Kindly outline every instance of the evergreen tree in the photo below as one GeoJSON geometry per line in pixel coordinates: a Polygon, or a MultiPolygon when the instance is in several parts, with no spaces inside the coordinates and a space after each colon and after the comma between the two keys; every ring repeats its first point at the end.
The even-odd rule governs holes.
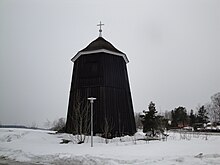
{"type": "Polygon", "coordinates": [[[204,106],[201,106],[198,111],[197,120],[198,123],[200,123],[204,124],[208,122],[208,114],[204,106]]]}
{"type": "Polygon", "coordinates": [[[177,127],[184,127],[186,125],[188,117],[187,115],[186,108],[184,107],[179,106],[179,107],[174,109],[174,111],[173,109],[171,113],[172,115],[172,126],[177,127]]]}
{"type": "Polygon", "coordinates": [[[143,131],[145,132],[152,131],[152,135],[155,136],[155,131],[158,127],[158,117],[156,115],[157,111],[156,110],[155,103],[154,103],[151,101],[148,107],[148,111],[143,111],[144,115],[143,118],[143,131]]]}
{"type": "Polygon", "coordinates": [[[190,123],[189,123],[192,128],[195,124],[196,122],[196,116],[193,111],[192,109],[190,112],[189,120],[190,118],[190,123]]]}

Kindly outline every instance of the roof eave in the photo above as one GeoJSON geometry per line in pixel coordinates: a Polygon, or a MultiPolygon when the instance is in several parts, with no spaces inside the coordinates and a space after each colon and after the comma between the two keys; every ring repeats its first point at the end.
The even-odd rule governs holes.
{"type": "Polygon", "coordinates": [[[105,49],[98,49],[100,50],[85,51],[81,51],[76,54],[71,60],[73,62],[74,62],[82,55],[92,54],[97,53],[106,53],[114,55],[123,57],[124,61],[125,59],[126,64],[130,62],[129,61],[126,55],[127,54],[121,53],[120,53],[112,51],[105,49]]]}

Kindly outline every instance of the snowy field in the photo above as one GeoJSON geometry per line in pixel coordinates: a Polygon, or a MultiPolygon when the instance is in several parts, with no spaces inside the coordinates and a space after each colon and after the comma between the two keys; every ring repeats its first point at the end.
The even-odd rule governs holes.
{"type": "Polygon", "coordinates": [[[110,140],[108,144],[105,144],[105,139],[98,137],[94,137],[94,148],[90,147],[89,136],[87,139],[85,144],[74,144],[75,139],[73,136],[66,134],[55,134],[51,131],[47,131],[26,129],[18,129],[0,128],[0,164],[45,164],[52,165],[50,164],[59,165],[59,164],[66,165],[85,165],[115,165],[119,164],[152,165],[220,165],[220,135],[212,135],[193,133],[178,133],[170,132],[167,141],[159,141],[159,140],[147,142],[143,140],[136,140],[139,139],[144,138],[142,133],[138,133],[133,137],[128,136],[121,138],[117,138],[110,140]],[[64,139],[68,139],[74,141],[67,144],[59,144],[64,139]]]}

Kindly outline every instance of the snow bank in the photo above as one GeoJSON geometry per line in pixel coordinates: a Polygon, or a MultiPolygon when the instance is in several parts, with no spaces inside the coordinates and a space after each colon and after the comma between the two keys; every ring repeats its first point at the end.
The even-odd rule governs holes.
{"type": "Polygon", "coordinates": [[[147,164],[151,165],[182,164],[193,165],[195,164],[200,165],[207,164],[212,165],[220,163],[220,149],[218,145],[220,142],[220,136],[197,133],[178,133],[170,132],[167,141],[153,141],[147,142],[139,139],[144,139],[144,134],[140,132],[136,133],[134,137],[127,136],[120,138],[111,139],[108,144],[105,144],[105,139],[98,137],[94,137],[94,147],[90,148],[90,139],[88,136],[85,144],[76,144],[72,143],[64,144],[59,143],[64,139],[74,140],[74,136],[67,134],[56,134],[51,131],[46,131],[23,129],[12,129],[0,128],[0,157],[6,157],[6,158],[22,162],[26,162],[46,164],[62,164],[66,165],[73,164],[83,164],[87,165],[96,164],[105,164],[109,165],[126,164],[132,164],[141,165],[147,164]]]}

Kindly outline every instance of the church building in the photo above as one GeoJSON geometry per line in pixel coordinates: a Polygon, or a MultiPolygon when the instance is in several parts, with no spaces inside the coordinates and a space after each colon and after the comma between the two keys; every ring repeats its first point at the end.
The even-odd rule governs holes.
{"type": "Polygon", "coordinates": [[[100,24],[99,37],[93,41],[86,47],[78,52],[72,59],[74,65],[73,69],[71,87],[69,97],[69,101],[67,119],[65,131],[68,133],[76,134],[81,132],[85,133],[91,131],[89,126],[87,130],[83,128],[88,126],[90,121],[90,103],[88,100],[89,97],[95,97],[93,115],[94,134],[102,134],[107,131],[112,136],[131,135],[135,133],[136,129],[132,101],[127,70],[126,64],[127,65],[129,61],[126,54],[115,48],[112,44],[102,37],[101,21],[100,24]],[[82,114],[83,112],[87,113],[82,114]]]}

